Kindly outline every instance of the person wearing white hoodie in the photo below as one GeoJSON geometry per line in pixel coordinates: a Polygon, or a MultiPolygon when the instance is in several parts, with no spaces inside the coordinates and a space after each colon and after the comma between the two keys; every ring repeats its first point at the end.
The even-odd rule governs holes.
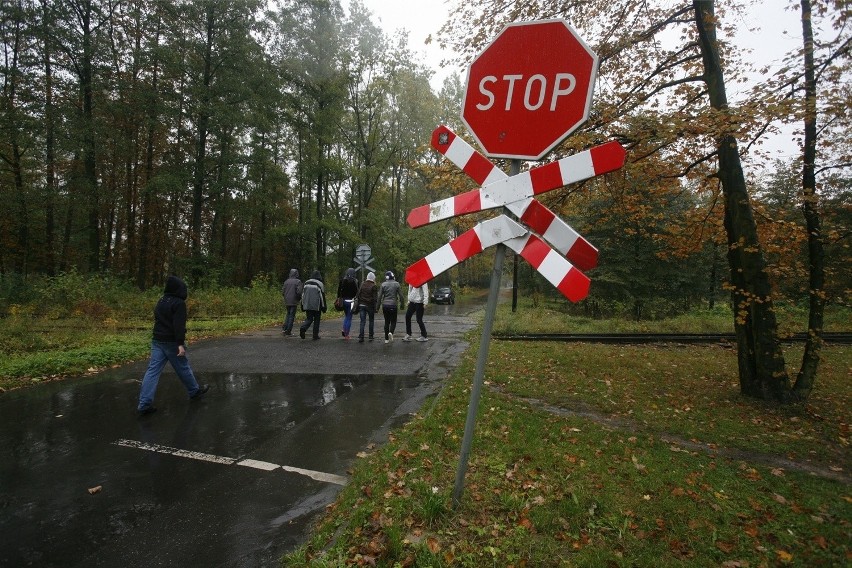
{"type": "Polygon", "coordinates": [[[416,287],[409,285],[408,294],[408,305],[405,316],[406,335],[402,340],[408,342],[412,340],[412,316],[416,316],[416,321],[420,330],[420,335],[417,339],[418,342],[424,342],[428,341],[427,332],[423,320],[424,309],[428,304],[429,295],[428,284],[424,283],[423,285],[416,287]]]}

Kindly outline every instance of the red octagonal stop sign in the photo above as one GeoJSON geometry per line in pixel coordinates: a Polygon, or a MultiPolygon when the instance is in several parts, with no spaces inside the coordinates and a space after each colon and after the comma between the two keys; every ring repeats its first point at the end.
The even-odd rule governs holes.
{"type": "Polygon", "coordinates": [[[536,160],[541,158],[588,118],[598,62],[597,56],[580,38],[566,21],[558,19],[509,24],[474,60],[468,70],[462,113],[462,119],[488,156],[536,160]]]}

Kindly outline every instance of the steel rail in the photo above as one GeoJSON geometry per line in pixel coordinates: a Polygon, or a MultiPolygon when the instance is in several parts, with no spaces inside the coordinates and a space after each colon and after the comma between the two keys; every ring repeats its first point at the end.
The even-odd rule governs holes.
{"type": "MultiPolygon", "coordinates": [[[[528,333],[516,334],[499,332],[492,334],[493,339],[508,341],[542,341],[577,342],[620,344],[643,344],[666,343],[693,344],[736,343],[736,337],[734,333],[615,333],[593,334],[579,333],[575,334],[565,333],[528,333]]],[[[827,332],[822,335],[823,341],[828,344],[837,344],[846,345],[852,343],[852,332],[827,332]]],[[[807,333],[797,333],[790,336],[782,337],[781,342],[786,343],[793,343],[804,342],[807,337],[807,333]]]]}

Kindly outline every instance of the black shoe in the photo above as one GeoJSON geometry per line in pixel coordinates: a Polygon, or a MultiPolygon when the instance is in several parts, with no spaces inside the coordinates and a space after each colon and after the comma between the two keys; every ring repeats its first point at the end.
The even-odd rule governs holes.
{"type": "Polygon", "coordinates": [[[364,340],[363,336],[360,336],[358,342],[363,344],[364,340]]]}
{"type": "Polygon", "coordinates": [[[299,334],[301,339],[305,339],[305,331],[300,328],[299,334]]]}
{"type": "Polygon", "coordinates": [[[313,336],[312,340],[313,339],[314,340],[318,340],[321,338],[318,336],[313,336]]]}
{"type": "Polygon", "coordinates": [[[156,408],[152,406],[149,406],[142,409],[137,410],[137,415],[141,417],[142,416],[150,415],[158,410],[156,408]]]}
{"type": "Polygon", "coordinates": [[[192,400],[196,400],[199,399],[203,397],[205,393],[207,393],[209,389],[209,384],[199,385],[199,390],[193,395],[189,398],[192,400]]]}

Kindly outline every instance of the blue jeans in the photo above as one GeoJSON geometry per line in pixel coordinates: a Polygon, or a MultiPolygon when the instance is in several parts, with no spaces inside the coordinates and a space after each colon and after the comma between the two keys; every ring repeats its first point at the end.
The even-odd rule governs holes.
{"type": "Polygon", "coordinates": [[[161,373],[166,363],[170,363],[185,387],[190,397],[198,392],[199,386],[186,356],[178,357],[178,348],[177,343],[152,340],[151,355],[148,367],[143,378],[139,397],[138,410],[142,410],[152,405],[161,373]]]}
{"type": "Polygon", "coordinates": [[[369,318],[369,338],[372,339],[374,335],[374,320],[375,310],[365,305],[361,305],[359,308],[360,314],[360,327],[359,340],[364,338],[365,323],[367,318],[369,318]]]}
{"type": "Polygon", "coordinates": [[[297,308],[296,304],[291,306],[287,305],[286,308],[286,315],[284,324],[283,329],[286,332],[291,332],[294,324],[297,308]]]}
{"type": "Polygon", "coordinates": [[[351,325],[353,314],[352,308],[354,301],[353,299],[344,299],[343,302],[344,310],[343,329],[342,329],[344,336],[348,337],[350,333],[351,325]]]}

